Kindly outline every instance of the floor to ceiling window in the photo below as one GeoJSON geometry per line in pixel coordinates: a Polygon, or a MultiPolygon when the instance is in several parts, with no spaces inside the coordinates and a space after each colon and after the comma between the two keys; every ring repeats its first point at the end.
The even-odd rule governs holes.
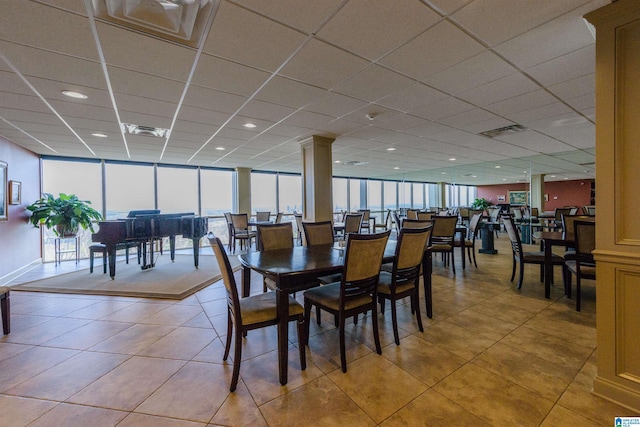
{"type": "Polygon", "coordinates": [[[180,167],[159,165],[157,169],[158,197],[158,208],[163,213],[194,213],[199,216],[198,172],[197,167],[180,167]]]}

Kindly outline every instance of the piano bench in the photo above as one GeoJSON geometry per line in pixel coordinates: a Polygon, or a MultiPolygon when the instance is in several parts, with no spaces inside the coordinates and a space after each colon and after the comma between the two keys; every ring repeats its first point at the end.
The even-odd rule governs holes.
{"type": "Polygon", "coordinates": [[[103,259],[103,274],[106,274],[107,270],[107,249],[105,244],[99,243],[94,243],[89,246],[90,260],[90,273],[93,273],[94,263],[94,257],[95,253],[102,253],[103,259]]]}

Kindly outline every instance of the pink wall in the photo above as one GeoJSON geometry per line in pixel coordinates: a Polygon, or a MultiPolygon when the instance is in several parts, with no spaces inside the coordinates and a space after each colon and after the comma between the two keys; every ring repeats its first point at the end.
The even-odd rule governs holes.
{"type": "MultiPolygon", "coordinates": [[[[544,211],[552,211],[558,207],[571,206],[582,206],[591,204],[591,184],[594,180],[570,180],[568,181],[561,181],[545,182],[545,194],[549,194],[549,198],[544,207],[544,211]]],[[[477,197],[486,199],[494,204],[498,203],[497,198],[498,195],[505,195],[507,204],[509,199],[509,191],[522,191],[528,188],[528,184],[524,183],[517,183],[513,184],[509,184],[486,186],[478,186],[477,197]]]]}
{"type": "MultiPolygon", "coordinates": [[[[8,164],[8,180],[21,181],[21,205],[8,205],[8,220],[0,222],[0,278],[1,278],[41,258],[41,243],[40,230],[36,229],[27,222],[27,212],[25,207],[40,197],[40,165],[39,156],[5,139],[0,136],[0,159],[8,164]]],[[[4,282],[0,279],[0,284],[4,282]]]]}

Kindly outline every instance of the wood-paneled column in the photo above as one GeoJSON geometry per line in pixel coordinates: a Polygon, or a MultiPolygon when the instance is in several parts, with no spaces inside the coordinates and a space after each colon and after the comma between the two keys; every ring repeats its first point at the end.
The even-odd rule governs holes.
{"type": "Polygon", "coordinates": [[[596,231],[596,276],[598,369],[594,384],[594,393],[640,413],[640,223],[638,216],[640,205],[638,187],[640,177],[640,0],[619,0],[586,15],[586,19],[596,26],[596,186],[598,190],[596,197],[597,214],[596,231]]]}
{"type": "Polygon", "coordinates": [[[251,168],[237,167],[234,179],[234,193],[236,198],[234,201],[234,213],[248,213],[250,217],[252,213],[251,198],[251,168]]]}

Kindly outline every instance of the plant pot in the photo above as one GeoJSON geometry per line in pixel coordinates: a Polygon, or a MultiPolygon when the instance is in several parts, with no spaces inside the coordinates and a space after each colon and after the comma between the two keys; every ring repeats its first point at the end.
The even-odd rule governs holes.
{"type": "Polygon", "coordinates": [[[62,238],[74,237],[77,235],[78,231],[78,227],[71,227],[70,225],[66,224],[58,224],[56,227],[56,231],[58,236],[62,238]]]}

